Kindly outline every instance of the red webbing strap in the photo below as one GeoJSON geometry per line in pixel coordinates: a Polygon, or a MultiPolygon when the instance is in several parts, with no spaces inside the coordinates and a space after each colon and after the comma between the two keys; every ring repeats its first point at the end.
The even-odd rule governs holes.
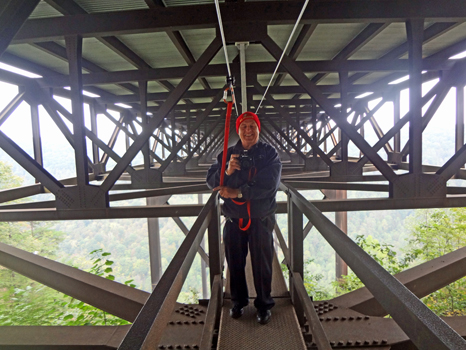
{"type": "MultiPolygon", "coordinates": [[[[239,221],[239,226],[240,230],[245,231],[247,231],[249,228],[251,224],[250,204],[250,200],[248,200],[245,202],[238,202],[232,199],[233,203],[237,204],[238,205],[244,205],[245,203],[247,204],[248,222],[246,226],[245,227],[241,227],[243,226],[243,218],[240,218],[239,221]]],[[[255,168],[251,168],[249,172],[248,180],[251,181],[254,176],[256,175],[257,171],[257,169],[255,168]],[[254,171],[252,174],[252,170],[254,169],[254,171]]]]}
{"type": "Polygon", "coordinates": [[[222,161],[222,164],[220,178],[220,186],[223,186],[224,182],[225,170],[226,166],[226,162],[228,147],[228,141],[230,125],[230,119],[232,111],[233,102],[227,102],[227,109],[225,123],[224,145],[222,161]]]}

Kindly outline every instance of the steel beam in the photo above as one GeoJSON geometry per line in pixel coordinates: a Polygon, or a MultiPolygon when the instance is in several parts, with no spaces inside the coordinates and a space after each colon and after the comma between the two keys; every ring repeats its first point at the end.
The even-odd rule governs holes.
{"type": "MultiPolygon", "coordinates": [[[[466,275],[466,247],[465,247],[426,262],[394,275],[394,277],[402,283],[415,295],[420,299],[450,284],[466,275]]],[[[387,311],[381,306],[367,288],[364,287],[333,299],[328,302],[346,308],[352,309],[366,315],[383,317],[387,315],[387,311]]]]}
{"type": "Polygon", "coordinates": [[[4,244],[0,242],[0,265],[12,270],[77,299],[131,322],[135,319],[137,315],[149,296],[149,293],[104,278],[39,256],[4,244]]]}
{"type": "Polygon", "coordinates": [[[410,110],[409,137],[409,145],[410,149],[409,156],[409,172],[413,174],[418,174],[422,173],[422,106],[421,102],[422,98],[422,63],[422,48],[423,36],[424,20],[415,19],[417,20],[408,20],[406,23],[409,51],[409,61],[410,65],[409,70],[409,106],[410,110]]]}
{"type": "Polygon", "coordinates": [[[202,210],[199,216],[170,263],[160,281],[138,315],[127,335],[118,348],[119,350],[152,349],[157,347],[166,326],[175,306],[176,299],[182,287],[197,251],[200,245],[204,233],[211,219],[211,211],[214,205],[217,194],[212,194],[210,198],[202,210]]]}
{"type": "MultiPolygon", "coordinates": [[[[328,99],[324,96],[316,85],[310,82],[302,71],[294,62],[285,55],[282,60],[283,65],[294,79],[303,87],[304,87],[311,97],[315,98],[316,102],[329,114],[340,128],[347,134],[350,139],[364,154],[368,156],[371,161],[384,176],[391,182],[395,182],[397,178],[396,174],[394,172],[371,147],[346,120],[343,115],[336,110],[328,99]]],[[[281,50],[275,42],[269,37],[262,40],[262,44],[277,61],[281,55],[281,50]]]]}
{"type": "Polygon", "coordinates": [[[129,329],[130,325],[122,326],[4,326],[0,327],[0,350],[37,350],[41,349],[56,350],[74,350],[78,348],[81,350],[103,350],[116,349],[129,329]]]}
{"type": "Polygon", "coordinates": [[[2,7],[0,10],[0,58],[27,19],[36,7],[40,0],[7,0],[2,2],[2,7]]]}
{"type": "Polygon", "coordinates": [[[48,190],[55,194],[57,194],[60,189],[65,187],[37,162],[32,158],[13,141],[0,131],[0,147],[11,157],[17,162],[27,171],[35,178],[39,180],[48,190]]]}
{"type": "Polygon", "coordinates": [[[153,118],[147,126],[135,140],[131,146],[122,158],[117,164],[102,184],[101,187],[102,191],[107,192],[115,183],[137,153],[153,133],[155,129],[159,126],[175,105],[181,98],[185,91],[189,88],[205,66],[210,62],[220,48],[221,42],[219,38],[215,38],[196,63],[191,68],[189,72],[178,85],[165,102],[160,109],[157,117],[153,118]]]}
{"type": "Polygon", "coordinates": [[[348,265],[362,281],[388,313],[392,316],[395,321],[417,347],[423,349],[466,349],[466,341],[428,308],[405,287],[391,275],[363,250],[340,230],[314,206],[298,193],[294,188],[288,187],[293,202],[313,223],[322,235],[341,257],[346,261],[348,265]]]}
{"type": "MultiPolygon", "coordinates": [[[[109,13],[56,17],[52,19],[39,19],[27,21],[15,37],[13,43],[54,40],[65,35],[101,36],[118,35],[125,33],[140,33],[201,28],[214,28],[218,23],[215,8],[204,5],[184,6],[144,10],[121,11],[109,13]]],[[[303,13],[302,24],[346,22],[402,22],[409,18],[424,18],[428,21],[433,20],[450,22],[461,21],[466,17],[466,10],[461,4],[454,0],[427,0],[420,4],[416,0],[407,4],[394,0],[387,0],[383,6],[370,0],[360,0],[356,7],[351,3],[340,3],[324,2],[313,4],[312,9],[303,13]]],[[[267,2],[229,2],[221,5],[222,13],[229,13],[228,21],[235,23],[244,23],[257,21],[257,14],[261,13],[261,21],[277,24],[294,24],[303,4],[293,2],[285,4],[272,1],[267,2]]]]}

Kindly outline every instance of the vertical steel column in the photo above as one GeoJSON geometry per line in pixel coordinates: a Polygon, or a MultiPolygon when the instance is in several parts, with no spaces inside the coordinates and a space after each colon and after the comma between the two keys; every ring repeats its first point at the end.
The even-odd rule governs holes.
{"type": "Polygon", "coordinates": [[[409,138],[409,169],[410,173],[418,174],[422,173],[422,88],[422,48],[424,24],[423,19],[411,19],[406,22],[406,26],[409,51],[409,97],[410,115],[409,138]]]}
{"type": "MultiPolygon", "coordinates": [[[[341,115],[347,118],[348,100],[347,92],[348,88],[348,71],[343,71],[339,73],[340,84],[341,104],[341,115]]],[[[339,136],[341,144],[340,150],[341,150],[340,154],[342,162],[347,165],[348,159],[348,147],[349,139],[347,135],[339,128],[339,136]]]]}
{"type": "Polygon", "coordinates": [[[246,58],[245,51],[247,47],[249,44],[249,42],[240,42],[236,43],[236,47],[237,46],[240,53],[240,59],[241,81],[241,97],[242,113],[246,112],[248,110],[247,95],[246,73],[246,58]]]}
{"type": "MultiPolygon", "coordinates": [[[[43,157],[41,141],[40,127],[39,118],[38,104],[30,104],[32,130],[33,142],[34,159],[41,165],[43,165],[43,157]]],[[[36,184],[38,181],[36,178],[36,184]]]]}
{"type": "MultiPolygon", "coordinates": [[[[96,102],[94,102],[89,105],[90,107],[90,112],[91,128],[91,132],[98,136],[97,122],[97,118],[96,105],[95,107],[96,102]]],[[[99,154],[99,149],[96,143],[92,141],[92,146],[93,162],[94,164],[98,164],[100,159],[99,154]]]]}
{"type": "Polygon", "coordinates": [[[221,243],[220,236],[221,238],[220,208],[218,196],[216,196],[212,211],[211,219],[208,228],[209,259],[210,279],[210,285],[212,289],[214,280],[215,275],[222,275],[222,264],[221,243]]]}
{"type": "MultiPolygon", "coordinates": [[[[393,104],[394,112],[394,125],[399,122],[401,116],[400,97],[400,92],[398,92],[394,94],[393,104]]],[[[401,149],[401,136],[400,132],[397,132],[394,137],[394,152],[396,153],[400,153],[401,149]]]]}
{"type": "MultiPolygon", "coordinates": [[[[192,145],[192,139],[193,135],[192,134],[187,143],[187,154],[189,155],[191,153],[192,145]]],[[[190,112],[191,112],[188,108],[187,113],[187,130],[190,130],[190,112]]]]}
{"type": "MultiPolygon", "coordinates": [[[[172,152],[176,145],[177,142],[176,139],[175,127],[176,129],[175,120],[175,114],[172,110],[171,115],[171,125],[172,139],[172,143],[171,148],[172,146],[172,152]]],[[[178,157],[176,155],[175,157],[172,161],[176,163],[178,161],[178,157]]]]}
{"type": "MultiPolygon", "coordinates": [[[[152,217],[147,219],[148,229],[149,254],[150,266],[151,277],[152,291],[159,281],[162,275],[161,250],[160,241],[159,218],[152,217]]],[[[146,200],[146,205],[151,206],[158,205],[159,203],[156,197],[147,197],[146,200]]]]}
{"type": "Polygon", "coordinates": [[[465,106],[464,93],[465,91],[464,86],[456,86],[456,118],[455,141],[455,150],[458,151],[464,144],[464,122],[465,106]]]}
{"type": "MultiPolygon", "coordinates": [[[[210,290],[207,286],[207,272],[206,274],[207,267],[206,262],[201,257],[201,269],[202,289],[202,293],[203,299],[207,299],[209,296],[209,290],[210,290]]],[[[205,249],[205,236],[204,236],[201,242],[201,247],[204,251],[205,249]]],[[[202,194],[198,194],[198,204],[202,204],[202,194]]]]}
{"type": "Polygon", "coordinates": [[[73,122],[73,128],[77,182],[78,186],[89,185],[88,163],[86,146],[84,117],[82,87],[82,37],[77,35],[65,37],[67,55],[68,57],[70,81],[73,122]]]}
{"type": "MultiPolygon", "coordinates": [[[[312,138],[318,145],[317,134],[317,108],[316,103],[314,99],[312,99],[311,109],[312,121],[313,134],[312,138]]],[[[317,151],[316,153],[313,149],[312,153],[314,158],[317,158],[317,151]]]]}
{"type": "MultiPolygon", "coordinates": [[[[145,128],[149,122],[147,114],[147,81],[138,81],[139,89],[140,104],[141,122],[141,128],[145,128]]],[[[150,147],[150,139],[148,139],[146,143],[143,147],[142,151],[144,163],[144,167],[147,171],[150,167],[151,162],[150,151],[149,153],[150,147]]]]}
{"type": "MultiPolygon", "coordinates": [[[[335,252],[336,263],[335,268],[336,276],[336,280],[341,279],[343,275],[348,275],[348,266],[339,255],[335,252]]],[[[335,225],[342,231],[347,235],[347,212],[335,212],[335,225]]],[[[347,199],[347,190],[335,190],[335,196],[337,200],[347,199]]]]}
{"type": "MultiPolygon", "coordinates": [[[[365,124],[364,122],[359,130],[360,135],[364,138],[365,136],[365,124]]],[[[364,115],[365,115],[365,113],[361,113],[359,119],[360,117],[360,121],[362,120],[364,115]]],[[[361,150],[359,156],[360,158],[364,157],[364,155],[362,151],[361,150]]]]}
{"type": "MultiPolygon", "coordinates": [[[[296,118],[296,122],[298,127],[301,128],[300,121],[299,108],[296,104],[295,108],[296,118]]],[[[296,144],[299,150],[303,149],[302,148],[301,142],[301,138],[299,133],[297,129],[296,142],[296,144]]]]}
{"type": "MultiPolygon", "coordinates": [[[[296,272],[303,276],[304,274],[303,247],[303,241],[304,237],[303,232],[303,215],[294,202],[290,192],[288,195],[288,234],[290,258],[290,268],[292,272],[296,272]]],[[[304,309],[302,304],[299,299],[298,293],[294,287],[292,278],[291,276],[289,285],[292,303],[293,302],[298,320],[301,326],[304,326],[304,309]]]]}

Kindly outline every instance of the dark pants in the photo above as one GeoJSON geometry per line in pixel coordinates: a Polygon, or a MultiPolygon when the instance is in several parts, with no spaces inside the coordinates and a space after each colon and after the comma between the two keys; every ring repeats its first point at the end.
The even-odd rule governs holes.
{"type": "MultiPolygon", "coordinates": [[[[224,241],[226,257],[230,274],[230,283],[231,299],[234,304],[238,304],[244,306],[248,305],[249,300],[247,284],[245,274],[246,259],[248,252],[248,242],[251,255],[251,259],[255,290],[257,294],[254,304],[258,310],[270,310],[275,304],[271,294],[272,270],[272,263],[274,251],[272,233],[276,217],[272,214],[264,218],[251,219],[251,225],[247,231],[243,231],[239,229],[238,219],[234,219],[227,218],[224,229],[224,241]]],[[[246,219],[243,225],[247,224],[246,219]]]]}

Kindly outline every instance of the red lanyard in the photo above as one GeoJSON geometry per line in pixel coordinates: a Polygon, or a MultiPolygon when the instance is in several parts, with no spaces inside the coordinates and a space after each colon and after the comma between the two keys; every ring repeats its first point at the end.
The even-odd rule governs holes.
{"type": "Polygon", "coordinates": [[[228,143],[230,124],[230,120],[232,109],[233,102],[227,102],[227,108],[225,124],[224,145],[222,161],[222,164],[220,178],[220,186],[223,186],[224,182],[224,178],[226,165],[226,161],[228,148],[228,143]]]}
{"type": "MultiPolygon", "coordinates": [[[[244,202],[239,202],[232,199],[233,203],[237,204],[238,205],[242,205],[247,204],[248,221],[247,226],[243,227],[243,218],[239,218],[239,226],[240,230],[244,231],[248,230],[251,224],[250,204],[250,200],[248,200],[244,202]]],[[[251,168],[249,172],[248,181],[251,181],[257,173],[257,169],[253,167],[254,168],[251,168]]]]}

